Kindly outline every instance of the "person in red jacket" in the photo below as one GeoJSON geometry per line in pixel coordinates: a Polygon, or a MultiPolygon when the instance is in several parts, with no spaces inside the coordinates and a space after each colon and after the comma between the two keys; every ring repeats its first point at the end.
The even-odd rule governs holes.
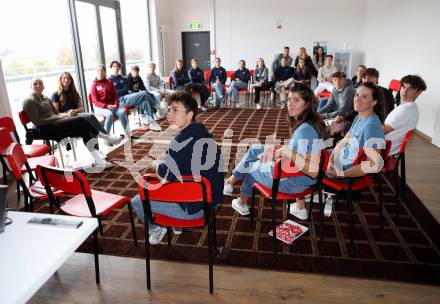
{"type": "Polygon", "coordinates": [[[116,93],[115,87],[111,81],[106,78],[106,69],[104,65],[100,64],[97,68],[97,78],[93,82],[91,90],[91,100],[94,105],[95,113],[106,117],[104,128],[109,134],[113,121],[113,115],[117,116],[125,132],[126,137],[129,138],[130,134],[128,123],[126,110],[122,107],[119,106],[119,99],[116,93]]]}

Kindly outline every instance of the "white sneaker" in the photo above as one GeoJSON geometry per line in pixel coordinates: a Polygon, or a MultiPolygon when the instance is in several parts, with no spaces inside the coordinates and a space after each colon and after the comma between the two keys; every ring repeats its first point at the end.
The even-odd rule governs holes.
{"type": "Polygon", "coordinates": [[[241,202],[240,198],[238,198],[232,200],[232,208],[236,211],[243,216],[249,215],[250,214],[249,207],[248,205],[242,205],[241,202]]]}
{"type": "Polygon", "coordinates": [[[208,99],[208,103],[212,105],[216,105],[216,101],[215,98],[209,97],[208,99]]]}
{"type": "Polygon", "coordinates": [[[123,136],[110,136],[110,135],[106,138],[104,138],[104,143],[108,146],[116,145],[120,143],[124,138],[123,136]]]}
{"type": "Polygon", "coordinates": [[[326,217],[330,217],[332,212],[333,202],[333,197],[332,195],[328,195],[326,200],[325,201],[324,214],[326,217]]]}
{"type": "Polygon", "coordinates": [[[294,204],[291,204],[289,212],[290,214],[302,220],[307,220],[308,216],[307,210],[306,208],[300,209],[298,208],[298,204],[296,203],[292,203],[294,204]]]}
{"type": "Polygon", "coordinates": [[[236,103],[235,106],[236,108],[240,108],[240,104],[238,103],[236,103]]]}
{"type": "Polygon", "coordinates": [[[262,108],[261,104],[259,103],[256,104],[256,109],[258,110],[262,108]]]}
{"type": "Polygon", "coordinates": [[[158,123],[156,121],[152,120],[151,120],[149,124],[149,129],[153,131],[162,131],[162,129],[158,123]]]}
{"type": "Polygon", "coordinates": [[[156,121],[161,119],[157,113],[158,112],[154,113],[153,114],[153,119],[156,121]]]}
{"type": "Polygon", "coordinates": [[[161,242],[163,238],[167,231],[168,230],[164,227],[159,226],[155,228],[150,230],[149,233],[149,242],[151,245],[155,245],[161,242]]]}
{"type": "Polygon", "coordinates": [[[225,181],[224,184],[223,194],[226,195],[231,196],[235,195],[233,193],[233,185],[230,184],[225,181]]]}
{"type": "Polygon", "coordinates": [[[177,235],[183,234],[182,233],[182,228],[180,227],[172,227],[173,233],[177,235]]]}
{"type": "Polygon", "coordinates": [[[202,112],[206,112],[207,110],[208,109],[204,106],[201,106],[200,109],[202,112]]]}
{"type": "Polygon", "coordinates": [[[280,109],[284,109],[286,105],[285,106],[285,102],[281,102],[280,107],[280,109]]]}

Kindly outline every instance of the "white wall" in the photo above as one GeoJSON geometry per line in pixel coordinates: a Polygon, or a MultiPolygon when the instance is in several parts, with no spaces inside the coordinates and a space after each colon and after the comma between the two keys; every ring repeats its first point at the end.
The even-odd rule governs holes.
{"type": "MultiPolygon", "coordinates": [[[[335,49],[344,49],[356,52],[362,52],[361,45],[362,41],[365,0],[332,0],[330,6],[327,0],[306,1],[294,0],[279,0],[275,1],[259,0],[217,0],[215,5],[216,15],[216,25],[217,55],[223,59],[224,65],[228,68],[236,68],[239,59],[245,59],[248,66],[254,67],[257,57],[263,57],[268,65],[272,62],[275,53],[281,53],[284,46],[290,46],[293,57],[297,54],[299,47],[305,46],[310,54],[312,50],[313,41],[327,41],[330,52],[335,49]],[[276,28],[278,22],[282,25],[281,31],[276,28]]],[[[356,59],[353,66],[360,62],[356,59]]]]}
{"type": "MultiPolygon", "coordinates": [[[[7,116],[12,117],[11,107],[10,107],[8,95],[6,89],[6,85],[3,73],[2,64],[1,59],[0,61],[0,116],[7,116]]],[[[0,177],[4,176],[3,175],[2,165],[0,163],[0,177]]]]}
{"type": "Polygon", "coordinates": [[[440,9],[440,1],[434,0],[421,0],[417,1],[405,0],[368,0],[366,7],[365,29],[363,47],[366,55],[365,59],[366,65],[376,67],[380,72],[380,81],[382,85],[387,87],[390,80],[394,78],[398,79],[407,74],[420,74],[427,83],[428,89],[417,99],[420,115],[417,129],[433,138],[433,143],[440,147],[440,108],[439,104],[440,96],[440,79],[438,75],[440,44],[440,36],[438,32],[440,25],[439,13],[440,9]]]}
{"type": "Polygon", "coordinates": [[[327,41],[329,50],[342,49],[350,50],[355,52],[353,70],[362,58],[362,42],[365,8],[365,0],[334,0],[330,7],[327,0],[317,0],[312,2],[296,0],[279,0],[275,1],[259,0],[206,0],[202,1],[194,0],[156,0],[157,24],[165,25],[166,59],[168,69],[172,69],[175,59],[182,57],[181,40],[181,31],[189,31],[190,22],[199,22],[203,24],[203,30],[214,31],[214,27],[210,18],[210,1],[215,2],[215,39],[217,55],[222,58],[223,64],[227,69],[237,68],[238,60],[245,59],[249,67],[254,67],[257,57],[263,57],[269,65],[276,53],[282,52],[282,48],[286,45],[291,46],[291,51],[295,56],[299,47],[304,46],[311,52],[314,41],[327,41]],[[277,22],[281,22],[282,26],[281,31],[276,29],[277,22]]]}

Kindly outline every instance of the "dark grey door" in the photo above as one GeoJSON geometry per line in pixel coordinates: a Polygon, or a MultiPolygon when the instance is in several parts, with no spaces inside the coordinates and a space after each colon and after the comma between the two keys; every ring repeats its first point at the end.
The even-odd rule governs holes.
{"type": "Polygon", "coordinates": [[[206,31],[207,32],[182,32],[182,50],[183,60],[187,69],[191,68],[190,67],[190,63],[192,58],[197,58],[199,62],[199,65],[202,70],[210,70],[210,32],[206,31]]]}

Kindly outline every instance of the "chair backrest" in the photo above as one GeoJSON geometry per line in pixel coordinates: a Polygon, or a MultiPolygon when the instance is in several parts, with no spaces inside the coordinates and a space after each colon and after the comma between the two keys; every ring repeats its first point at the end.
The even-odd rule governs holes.
{"type": "Polygon", "coordinates": [[[14,141],[10,135],[10,132],[7,128],[1,127],[0,128],[0,154],[1,156],[14,141]]]}
{"type": "Polygon", "coordinates": [[[13,132],[16,131],[16,127],[12,118],[8,116],[4,116],[6,117],[0,117],[0,128],[2,127],[7,129],[9,132],[13,132]]]}
{"type": "Polygon", "coordinates": [[[91,111],[94,113],[94,106],[92,100],[93,102],[92,98],[92,94],[90,92],[88,95],[88,102],[90,106],[91,111]]]}
{"type": "Polygon", "coordinates": [[[212,203],[212,193],[210,181],[204,177],[186,176],[181,177],[183,182],[177,181],[170,182],[160,185],[160,182],[155,174],[145,174],[139,184],[138,182],[138,191],[142,200],[147,200],[145,199],[169,202],[176,202],[199,203],[201,202],[212,203]]]}
{"type": "Polygon", "coordinates": [[[400,81],[396,79],[392,79],[389,84],[389,89],[394,92],[398,92],[400,89],[400,81]]]}
{"type": "Polygon", "coordinates": [[[17,180],[22,180],[22,176],[21,169],[25,164],[29,172],[30,170],[29,166],[27,162],[27,157],[24,152],[21,146],[17,143],[13,143],[9,145],[10,146],[6,149],[5,156],[6,158],[10,169],[17,180]]]}
{"type": "MultiPolygon", "coordinates": [[[[297,176],[306,175],[299,170],[298,170],[293,162],[289,160],[284,160],[280,159],[276,161],[274,168],[273,179],[276,180],[282,178],[287,178],[297,176]]],[[[326,149],[322,149],[320,155],[318,176],[323,175],[324,171],[327,167],[329,160],[329,155],[326,149]]]]}
{"type": "Polygon", "coordinates": [[[226,73],[227,79],[228,77],[231,81],[235,79],[233,79],[234,77],[235,71],[227,71],[226,73]]]}
{"type": "Polygon", "coordinates": [[[28,131],[27,124],[31,122],[30,118],[29,117],[23,109],[21,112],[20,110],[18,114],[19,116],[20,121],[27,132],[27,129],[28,131]]]}
{"type": "Polygon", "coordinates": [[[84,194],[86,198],[91,198],[92,193],[88,182],[85,176],[81,172],[63,169],[47,165],[38,165],[36,169],[36,173],[38,178],[43,186],[49,186],[55,188],[55,189],[64,191],[65,193],[74,194],[84,194]]]}
{"type": "Polygon", "coordinates": [[[209,80],[211,73],[211,71],[209,70],[205,71],[204,72],[204,77],[205,81],[209,84],[209,80]]]}
{"type": "Polygon", "coordinates": [[[411,130],[406,133],[401,145],[399,152],[401,154],[405,153],[405,152],[408,142],[414,131],[414,129],[411,130]]]}

